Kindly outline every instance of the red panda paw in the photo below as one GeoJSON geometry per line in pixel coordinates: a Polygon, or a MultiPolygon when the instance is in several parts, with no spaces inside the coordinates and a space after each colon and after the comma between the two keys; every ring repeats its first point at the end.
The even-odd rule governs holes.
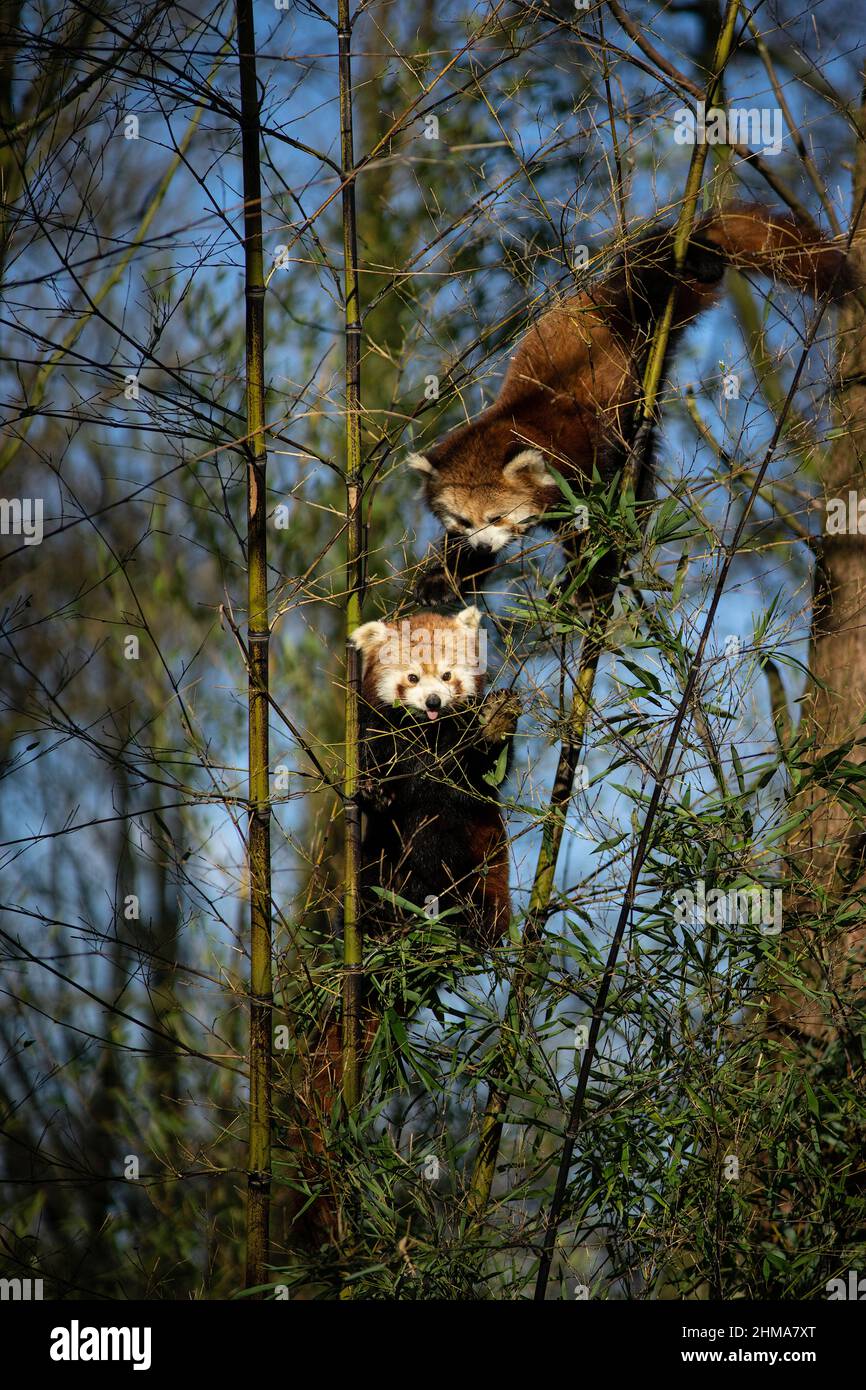
{"type": "Polygon", "coordinates": [[[456,602],[462,597],[455,576],[440,562],[434,562],[420,569],[413,587],[413,596],[417,603],[424,607],[439,607],[456,602]]]}
{"type": "Polygon", "coordinates": [[[522,710],[520,698],[514,691],[504,690],[490,693],[483,702],[478,715],[478,723],[485,741],[493,743],[502,742],[515,733],[518,719],[522,710]]]}
{"type": "Polygon", "coordinates": [[[386,791],[380,782],[369,775],[362,775],[358,781],[356,791],[356,800],[361,809],[382,813],[390,807],[394,800],[393,794],[386,791]]]}

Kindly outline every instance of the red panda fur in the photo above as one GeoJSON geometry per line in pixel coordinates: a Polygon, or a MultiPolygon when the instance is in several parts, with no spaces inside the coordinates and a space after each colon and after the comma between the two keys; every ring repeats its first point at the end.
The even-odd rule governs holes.
{"type": "MultiPolygon", "coordinates": [[[[362,773],[356,799],[365,816],[361,873],[361,929],[370,940],[410,929],[419,919],[382,899],[373,889],[382,888],[424,909],[426,898],[437,898],[439,911],[458,910],[447,918],[458,937],[485,952],[507,932],[511,914],[507,834],[497,792],[484,778],[509,754],[517,717],[517,697],[506,691],[487,695],[479,610],[473,606],[456,615],[420,611],[407,618],[364,623],[349,638],[362,655],[362,773]]],[[[311,1045],[303,1078],[295,1090],[304,1120],[292,1134],[299,1170],[319,1194],[295,1220],[295,1237],[314,1247],[339,1238],[340,1175],[327,1164],[327,1119],[344,1078],[340,1021],[329,1018],[311,1045]]],[[[379,1000],[368,990],[361,1001],[359,1050],[362,1060],[368,1056],[381,1023],[379,1000]]],[[[405,1013],[406,1003],[401,997],[392,1006],[405,1013]]]]}
{"type": "Polygon", "coordinates": [[[399,621],[365,623],[350,638],[361,652],[364,726],[361,804],[367,815],[362,851],[365,929],[374,932],[397,927],[400,914],[370,891],[375,886],[392,892],[422,908],[428,898],[437,898],[440,912],[456,906],[455,928],[464,939],[485,948],[494,945],[506,931],[510,917],[507,840],[497,792],[485,779],[496,767],[503,749],[510,749],[515,697],[500,693],[482,699],[486,680],[480,648],[480,613],[474,606],[455,616],[423,611],[399,621]],[[501,718],[509,701],[513,716],[501,718]]]}
{"type": "MultiPolygon", "coordinates": [[[[427,503],[465,554],[455,556],[458,578],[470,578],[490,567],[498,550],[562,503],[562,494],[546,468],[549,461],[571,483],[590,480],[594,466],[605,479],[620,466],[628,450],[635,404],[640,398],[645,353],[674,281],[672,233],[669,228],[645,235],[611,273],[593,287],[550,308],[523,337],[510,360],[497,400],[469,423],[454,430],[427,453],[410,455],[409,464],[424,474],[427,503]]],[[[675,302],[671,339],[719,298],[725,266],[761,273],[816,297],[826,292],[838,299],[853,286],[845,252],[788,213],[775,213],[760,206],[734,205],[701,218],[693,231],[675,302]]],[[[435,579],[429,597],[439,597],[435,579]]]]}

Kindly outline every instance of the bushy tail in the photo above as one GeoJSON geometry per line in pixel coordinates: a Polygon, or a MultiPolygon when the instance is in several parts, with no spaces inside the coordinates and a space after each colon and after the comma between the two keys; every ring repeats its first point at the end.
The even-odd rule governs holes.
{"type": "Polygon", "coordinates": [[[709,214],[697,223],[691,245],[710,247],[720,252],[725,262],[738,269],[756,271],[817,298],[827,293],[837,301],[854,287],[854,277],[844,247],[824,237],[815,228],[788,212],[776,212],[759,205],[733,204],[723,210],[709,214]]]}

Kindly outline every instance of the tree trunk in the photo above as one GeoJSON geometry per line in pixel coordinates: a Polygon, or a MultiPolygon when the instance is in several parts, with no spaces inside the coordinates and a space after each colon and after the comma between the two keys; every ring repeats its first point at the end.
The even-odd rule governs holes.
{"type": "MultiPolygon", "coordinates": [[[[827,503],[834,498],[866,498],[866,289],[847,295],[840,310],[838,328],[838,379],[834,402],[833,436],[822,479],[824,532],[815,565],[810,661],[812,678],[803,700],[800,733],[815,740],[809,755],[813,763],[857,735],[866,710],[866,534],[826,534],[827,503]]],[[[832,788],[810,785],[793,809],[810,813],[788,842],[791,871],[800,886],[790,906],[794,930],[784,935],[786,962],[795,956],[820,997],[811,1000],[798,991],[780,987],[771,1004],[771,1017],[783,1031],[826,1042],[846,1034],[841,986],[857,967],[865,931],[858,921],[832,931],[830,942],[822,944],[818,931],[821,917],[831,913],[843,894],[851,894],[862,879],[864,820],[832,788]]],[[[851,256],[856,275],[866,284],[866,143],[860,141],[855,153],[851,256]]],[[[858,764],[864,760],[864,750],[854,745],[846,759],[858,764]]]]}

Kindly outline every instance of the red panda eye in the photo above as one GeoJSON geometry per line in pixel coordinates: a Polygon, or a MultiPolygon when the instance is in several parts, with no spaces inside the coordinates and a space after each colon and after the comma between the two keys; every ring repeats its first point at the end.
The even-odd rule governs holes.
{"type": "Polygon", "coordinates": [[[505,519],[503,515],[499,515],[497,516],[492,516],[487,518],[487,524],[492,525],[498,525],[502,523],[505,519]]]}
{"type": "Polygon", "coordinates": [[[467,529],[472,529],[472,522],[467,518],[460,516],[455,516],[454,520],[458,526],[467,529]]]}
{"type": "Polygon", "coordinates": [[[410,684],[417,684],[419,680],[419,675],[412,673],[410,673],[407,678],[410,684]]]}
{"type": "Polygon", "coordinates": [[[450,681],[452,672],[447,671],[442,674],[441,679],[445,682],[450,681]]]}

